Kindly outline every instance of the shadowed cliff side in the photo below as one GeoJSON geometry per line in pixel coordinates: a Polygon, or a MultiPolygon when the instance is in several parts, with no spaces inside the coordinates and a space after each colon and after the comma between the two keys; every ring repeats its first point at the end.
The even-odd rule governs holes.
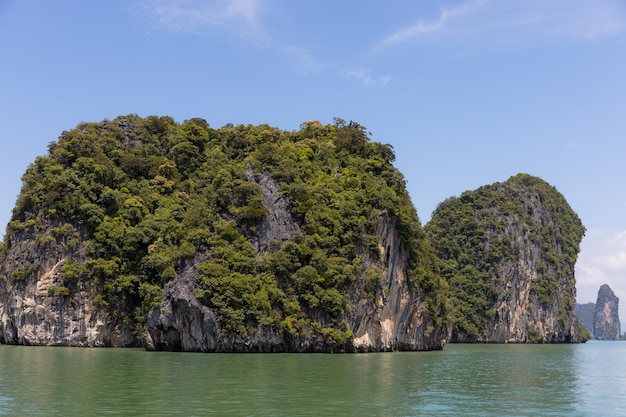
{"type": "Polygon", "coordinates": [[[592,303],[580,304],[576,303],[574,309],[575,313],[577,316],[581,324],[589,334],[592,338],[593,332],[593,321],[596,307],[596,303],[592,303]]]}
{"type": "Polygon", "coordinates": [[[525,174],[519,174],[504,182],[482,187],[474,191],[465,191],[460,197],[450,198],[439,205],[425,228],[441,261],[441,273],[450,285],[451,318],[450,337],[451,342],[510,342],[527,343],[582,342],[581,327],[574,313],[575,295],[574,268],[584,230],[580,220],[562,195],[554,188],[541,179],[525,174]]]}

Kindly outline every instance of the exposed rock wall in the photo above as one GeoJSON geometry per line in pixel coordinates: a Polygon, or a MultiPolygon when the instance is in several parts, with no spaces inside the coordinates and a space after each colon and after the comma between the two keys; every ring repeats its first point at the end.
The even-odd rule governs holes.
{"type": "Polygon", "coordinates": [[[290,204],[287,198],[279,194],[278,185],[268,173],[262,173],[256,178],[249,164],[247,164],[246,171],[247,180],[260,186],[263,199],[263,205],[267,210],[268,214],[259,226],[260,234],[253,238],[253,244],[256,250],[261,253],[272,249],[272,245],[277,246],[286,241],[293,241],[300,230],[299,226],[292,217],[290,213],[290,204]]]}
{"type": "Polygon", "coordinates": [[[383,213],[378,224],[377,232],[379,239],[379,259],[370,258],[367,263],[382,272],[381,292],[376,294],[373,300],[358,294],[362,291],[362,286],[353,291],[351,316],[347,319],[355,335],[354,346],[357,350],[370,351],[403,350],[425,350],[442,348],[446,337],[444,326],[436,326],[434,322],[427,318],[425,302],[407,276],[408,270],[408,257],[404,249],[394,220],[387,213],[383,213]]]}
{"type": "Polygon", "coordinates": [[[600,340],[619,340],[621,335],[619,315],[619,299],[607,284],[603,284],[599,289],[593,321],[593,334],[595,339],[600,340]]]}
{"type": "Polygon", "coordinates": [[[147,332],[145,346],[147,350],[183,351],[198,352],[245,352],[250,353],[301,352],[314,352],[353,351],[349,346],[336,346],[328,341],[305,338],[294,340],[287,340],[273,328],[260,325],[256,332],[245,337],[224,333],[216,312],[202,304],[197,298],[195,293],[197,286],[197,268],[202,261],[201,255],[188,264],[176,278],[167,284],[164,290],[164,297],[160,307],[151,311],[146,324],[147,332]]]}
{"type": "MultiPolygon", "coordinates": [[[[498,343],[507,342],[526,342],[539,341],[548,343],[576,341],[580,336],[576,318],[571,309],[567,311],[567,306],[575,297],[575,288],[572,282],[574,274],[574,264],[564,263],[559,266],[546,262],[546,248],[531,239],[530,235],[515,217],[509,217],[503,235],[509,237],[518,254],[517,261],[503,260],[498,267],[499,276],[495,279],[495,286],[498,296],[494,307],[495,313],[493,320],[489,321],[485,341],[498,343]],[[556,278],[554,293],[547,296],[544,300],[540,299],[537,283],[542,274],[556,278]]],[[[544,224],[553,224],[555,221],[550,210],[544,206],[539,196],[527,195],[527,200],[523,202],[525,210],[533,213],[532,221],[539,225],[544,224]]],[[[560,258],[566,250],[557,239],[553,239],[549,248],[560,258]]],[[[488,239],[497,238],[495,234],[488,239]]]]}
{"type": "MultiPolygon", "coordinates": [[[[0,309],[0,343],[31,345],[98,346],[138,346],[139,342],[129,328],[113,319],[101,309],[95,306],[92,292],[81,282],[76,283],[77,287],[70,295],[64,292],[65,284],[60,277],[62,267],[70,255],[63,240],[49,241],[43,249],[32,232],[11,233],[8,240],[9,246],[5,262],[0,265],[0,309]]],[[[74,257],[80,257],[85,248],[84,242],[77,250],[72,251],[74,257]]],[[[53,233],[48,229],[40,236],[49,236],[53,233]]]]}

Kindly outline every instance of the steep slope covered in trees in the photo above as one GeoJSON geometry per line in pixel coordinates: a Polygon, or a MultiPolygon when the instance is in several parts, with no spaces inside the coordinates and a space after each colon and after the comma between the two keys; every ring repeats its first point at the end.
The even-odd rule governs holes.
{"type": "Polygon", "coordinates": [[[180,124],[168,117],[140,117],[132,115],[98,123],[82,123],[49,145],[49,155],[37,158],[23,176],[24,184],[0,251],[0,339],[1,343],[130,346],[144,343],[150,349],[217,351],[423,350],[441,348],[446,285],[437,274],[436,258],[407,194],[402,176],[391,164],[395,156],[390,146],[370,141],[363,126],[338,120],[332,126],[308,121],[298,131],[286,132],[266,125],[228,126],[214,130],[202,119],[192,119],[180,124]]]}
{"type": "Polygon", "coordinates": [[[451,198],[440,204],[425,228],[441,261],[441,273],[450,286],[451,319],[450,338],[452,342],[475,341],[498,342],[581,342],[581,327],[573,311],[575,300],[574,268],[584,230],[582,223],[565,199],[556,189],[540,179],[526,174],[519,174],[504,182],[482,187],[474,191],[466,191],[457,198],[451,198]]]}

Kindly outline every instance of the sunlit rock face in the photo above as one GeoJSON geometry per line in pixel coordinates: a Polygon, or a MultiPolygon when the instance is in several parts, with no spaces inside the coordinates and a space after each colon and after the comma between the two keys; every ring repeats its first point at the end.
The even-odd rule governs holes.
{"type": "MultiPolygon", "coordinates": [[[[78,282],[74,291],[68,292],[60,276],[63,266],[70,259],[79,259],[84,256],[86,250],[84,242],[69,250],[65,241],[48,242],[45,250],[41,250],[33,233],[29,232],[13,232],[8,238],[10,247],[0,267],[0,276],[6,277],[0,284],[0,343],[8,344],[95,347],[104,346],[118,346],[122,347],[139,346],[139,341],[132,333],[130,328],[95,302],[93,293],[87,283],[78,282]]],[[[47,233],[51,233],[54,225],[50,224],[47,233]]]]}
{"type": "Polygon", "coordinates": [[[621,333],[619,315],[619,299],[607,284],[603,284],[599,289],[593,321],[593,335],[596,340],[619,340],[621,333]]]}

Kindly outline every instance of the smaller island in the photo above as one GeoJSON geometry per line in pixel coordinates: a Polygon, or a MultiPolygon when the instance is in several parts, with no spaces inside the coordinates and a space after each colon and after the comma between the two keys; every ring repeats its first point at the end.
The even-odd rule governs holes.
{"type": "Polygon", "coordinates": [[[573,312],[576,297],[574,269],[585,228],[562,194],[542,179],[522,173],[505,181],[463,192],[460,196],[447,199],[437,207],[425,229],[440,261],[440,273],[449,285],[451,311],[448,317],[450,325],[448,338],[450,342],[525,343],[568,343],[586,341],[584,330],[573,312]]]}
{"type": "Polygon", "coordinates": [[[575,304],[575,312],[581,323],[592,336],[596,340],[621,340],[621,329],[619,315],[619,299],[614,293],[608,284],[604,284],[599,289],[596,303],[575,304]]]}

